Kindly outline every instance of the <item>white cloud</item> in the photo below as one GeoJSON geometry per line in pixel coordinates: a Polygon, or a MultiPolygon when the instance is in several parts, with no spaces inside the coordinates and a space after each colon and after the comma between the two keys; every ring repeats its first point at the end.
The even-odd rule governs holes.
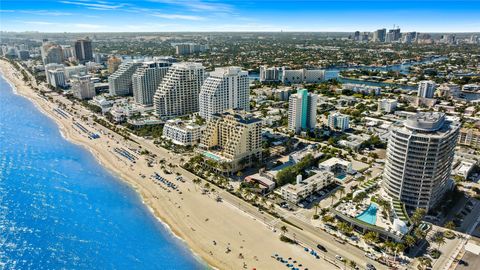
{"type": "Polygon", "coordinates": [[[123,3],[115,4],[104,1],[89,2],[69,1],[58,1],[61,3],[65,4],[69,4],[88,7],[86,8],[90,9],[99,10],[115,10],[124,7],[129,5],[125,3],[123,3]]]}
{"type": "Polygon", "coordinates": [[[153,16],[166,19],[171,19],[188,20],[201,20],[206,19],[200,16],[189,15],[175,14],[168,14],[156,13],[151,15],[153,16]]]}
{"type": "Polygon", "coordinates": [[[52,25],[55,23],[43,21],[21,21],[26,24],[42,25],[52,25]]]}
{"type": "Polygon", "coordinates": [[[162,3],[171,5],[175,5],[184,7],[194,11],[205,11],[226,12],[230,12],[233,10],[233,6],[227,4],[215,2],[198,0],[149,0],[152,2],[162,3]]]}
{"type": "Polygon", "coordinates": [[[30,14],[36,15],[47,16],[69,16],[74,14],[67,12],[56,11],[40,10],[39,10],[18,10],[18,12],[30,14]]]}

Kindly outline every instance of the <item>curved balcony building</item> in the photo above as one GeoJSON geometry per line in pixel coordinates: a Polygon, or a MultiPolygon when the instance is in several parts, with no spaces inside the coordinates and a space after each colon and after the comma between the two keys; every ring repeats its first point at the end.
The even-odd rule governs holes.
{"type": "Polygon", "coordinates": [[[449,182],[454,153],[459,131],[459,123],[448,121],[443,113],[418,113],[409,117],[405,120],[391,129],[387,150],[386,163],[384,173],[383,189],[391,197],[402,201],[407,207],[431,209],[436,206],[450,186],[449,182]]]}

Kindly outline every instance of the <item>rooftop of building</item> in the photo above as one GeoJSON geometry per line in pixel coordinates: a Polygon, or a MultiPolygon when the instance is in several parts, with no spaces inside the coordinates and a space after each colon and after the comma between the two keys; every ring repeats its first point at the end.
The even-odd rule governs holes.
{"type": "Polygon", "coordinates": [[[254,118],[252,114],[248,112],[243,110],[232,109],[224,112],[220,113],[213,114],[214,117],[223,118],[232,118],[234,119],[238,122],[244,124],[250,124],[255,123],[263,121],[262,120],[258,118],[254,118]]]}
{"type": "Polygon", "coordinates": [[[175,126],[184,129],[195,129],[201,127],[192,121],[184,121],[180,119],[169,119],[171,120],[167,120],[165,124],[168,125],[175,126]]]}
{"type": "Polygon", "coordinates": [[[319,165],[326,166],[332,166],[338,164],[344,166],[348,166],[352,163],[349,161],[347,161],[339,158],[333,157],[320,163],[319,165]]]}
{"type": "Polygon", "coordinates": [[[445,114],[436,112],[420,112],[414,115],[408,116],[404,123],[406,127],[411,129],[423,131],[436,131],[440,129],[444,126],[445,122],[445,114]]]}

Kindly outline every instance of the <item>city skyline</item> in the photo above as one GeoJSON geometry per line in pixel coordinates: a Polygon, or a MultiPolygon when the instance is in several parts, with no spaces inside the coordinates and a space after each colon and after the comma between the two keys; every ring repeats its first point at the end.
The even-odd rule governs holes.
{"type": "Polygon", "coordinates": [[[204,0],[186,1],[164,0],[132,1],[55,0],[37,1],[8,1],[2,1],[1,18],[1,31],[76,32],[185,32],[232,31],[239,32],[246,31],[259,32],[263,31],[308,32],[332,32],[373,31],[377,29],[399,27],[404,31],[433,32],[473,32],[480,30],[480,20],[476,14],[480,5],[479,1],[394,1],[384,2],[375,0],[367,1],[303,1],[291,3],[287,1],[222,1],[204,0]]]}

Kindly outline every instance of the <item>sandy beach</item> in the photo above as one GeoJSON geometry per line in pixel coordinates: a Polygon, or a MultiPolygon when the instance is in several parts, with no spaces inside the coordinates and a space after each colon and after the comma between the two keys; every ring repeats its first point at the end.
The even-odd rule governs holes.
{"type": "MultiPolygon", "coordinates": [[[[52,100],[44,99],[22,80],[22,75],[7,62],[0,59],[2,75],[15,86],[17,93],[29,99],[45,114],[56,122],[65,138],[88,149],[102,165],[136,190],[145,204],[159,220],[169,228],[171,232],[183,240],[193,252],[212,267],[220,269],[277,269],[286,267],[271,256],[275,253],[285,258],[291,257],[302,264],[302,268],[315,269],[330,269],[335,267],[306,253],[301,246],[284,243],[279,240],[280,230],[275,231],[261,220],[255,218],[240,209],[235,205],[226,201],[218,202],[216,192],[202,194],[200,186],[193,184],[193,176],[184,172],[181,168],[172,167],[173,174],[164,174],[160,164],[154,162],[153,167],[148,166],[147,156],[135,153],[132,149],[138,149],[139,145],[134,142],[125,140],[99,124],[81,120],[81,116],[90,115],[89,111],[78,105],[73,109],[69,109],[67,100],[61,96],[53,96],[52,100]],[[149,177],[155,172],[176,185],[179,190],[175,190],[149,177]],[[120,154],[115,149],[125,150],[136,157],[135,164],[120,154]],[[80,128],[77,124],[89,131],[100,135],[99,139],[90,139],[85,131],[80,128]],[[67,107],[61,110],[65,115],[58,113],[58,102],[66,103],[67,107]],[[186,181],[175,180],[176,172],[180,173],[186,181]]],[[[159,158],[164,158],[166,162],[175,164],[181,157],[170,153],[139,138],[133,138],[142,144],[142,149],[147,149],[159,158]]]]}

